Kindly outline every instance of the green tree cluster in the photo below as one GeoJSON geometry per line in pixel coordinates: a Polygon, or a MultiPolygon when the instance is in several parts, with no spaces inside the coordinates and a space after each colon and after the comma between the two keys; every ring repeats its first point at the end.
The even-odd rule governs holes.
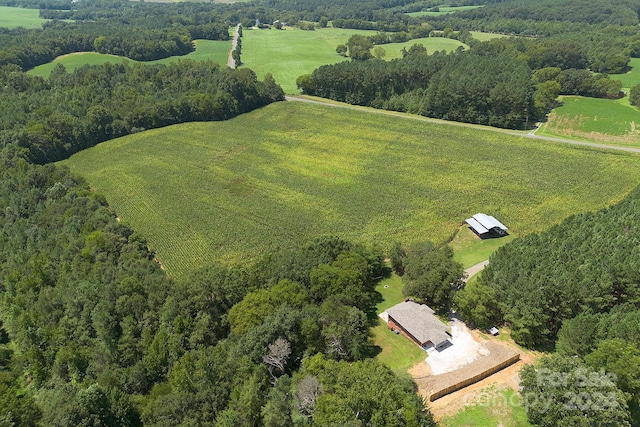
{"type": "MultiPolygon", "coordinates": [[[[640,201],[640,189],[636,189],[617,205],[597,212],[575,215],[544,232],[527,236],[510,243],[499,249],[492,257],[489,265],[480,276],[480,283],[493,290],[498,299],[505,321],[511,325],[512,335],[517,342],[530,347],[548,344],[555,340],[561,327],[570,319],[577,318],[569,325],[585,331],[581,336],[591,336],[596,332],[589,327],[590,319],[575,316],[597,316],[611,312],[622,317],[613,309],[626,310],[624,303],[636,304],[640,301],[638,268],[636,268],[639,258],[637,241],[640,230],[640,219],[637,214],[640,201]]],[[[583,349],[590,350],[592,346],[585,343],[583,349]]],[[[567,331],[567,338],[571,341],[571,333],[567,331]]]]}
{"type": "Polygon", "coordinates": [[[0,94],[0,102],[14,107],[0,113],[0,139],[5,143],[15,144],[26,149],[31,161],[42,163],[63,159],[76,152],[100,142],[139,131],[183,122],[227,119],[284,98],[283,91],[269,75],[261,83],[250,69],[231,70],[209,61],[198,62],[186,60],[168,65],[149,66],[106,63],[100,66],[84,66],[72,73],[67,73],[62,65],[54,69],[48,79],[28,76],[12,65],[0,68],[0,84],[4,88],[0,94]]]}

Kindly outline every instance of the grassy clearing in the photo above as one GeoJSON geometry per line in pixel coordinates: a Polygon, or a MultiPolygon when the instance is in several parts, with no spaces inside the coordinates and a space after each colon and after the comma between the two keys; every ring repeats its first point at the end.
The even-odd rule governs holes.
{"type": "Polygon", "coordinates": [[[501,219],[515,236],[542,230],[572,214],[592,210],[617,202],[636,186],[640,177],[640,156],[548,143],[488,130],[438,124],[358,110],[295,102],[281,102],[225,122],[189,123],[140,133],[104,143],[79,153],[63,163],[87,179],[95,190],[104,194],[120,217],[148,240],[170,275],[180,276],[215,260],[228,263],[251,260],[277,246],[307,241],[319,235],[333,234],[354,242],[375,243],[387,248],[395,240],[407,245],[427,239],[439,244],[449,239],[466,218],[477,212],[487,212],[501,219]]]}
{"type": "MultiPolygon", "coordinates": [[[[346,43],[351,35],[355,34],[372,35],[375,31],[330,28],[318,29],[314,31],[306,31],[289,27],[285,30],[266,29],[262,30],[244,30],[242,40],[242,56],[243,66],[250,68],[256,72],[259,78],[270,72],[287,93],[292,94],[298,93],[296,79],[301,75],[310,73],[322,65],[337,63],[348,59],[337,54],[335,50],[337,45],[346,43]]],[[[431,52],[443,50],[452,51],[463,44],[459,41],[441,38],[427,38],[413,40],[406,43],[398,43],[382,45],[386,52],[385,60],[401,57],[402,47],[409,47],[416,43],[421,43],[431,52]]]]}
{"type": "Polygon", "coordinates": [[[458,414],[440,419],[440,424],[444,427],[494,427],[499,425],[505,427],[528,427],[532,425],[527,421],[526,411],[520,400],[518,395],[512,388],[504,389],[497,389],[494,387],[486,390],[483,394],[478,402],[461,410],[458,414]]]}
{"type": "Polygon", "coordinates": [[[404,43],[391,43],[380,46],[385,49],[386,55],[384,59],[388,60],[402,57],[402,49],[404,48],[408,49],[415,44],[421,44],[427,48],[427,52],[431,54],[437,51],[443,51],[451,52],[462,46],[465,50],[468,46],[457,40],[439,37],[426,38],[414,39],[404,43]]]}
{"type": "MultiPolygon", "coordinates": [[[[49,63],[36,67],[26,73],[32,75],[38,75],[44,77],[48,77],[55,66],[59,63],[65,66],[66,70],[70,72],[84,65],[100,65],[108,62],[113,63],[133,63],[138,62],[127,58],[114,55],[102,54],[94,52],[81,52],[62,56],[49,63]]],[[[211,60],[218,63],[226,67],[227,55],[231,45],[230,41],[195,40],[196,50],[184,56],[174,56],[155,61],[143,62],[145,64],[170,63],[186,58],[194,60],[211,60]]]]}
{"type": "Polygon", "coordinates": [[[554,109],[549,115],[548,121],[536,132],[540,135],[570,137],[617,145],[640,146],[640,110],[629,105],[627,99],[617,100],[598,99],[574,96],[563,96],[561,100],[562,105],[554,109]]]}
{"type": "Polygon", "coordinates": [[[470,230],[468,226],[463,226],[450,244],[454,251],[454,259],[463,264],[464,268],[468,268],[489,258],[491,254],[500,247],[513,240],[516,236],[510,235],[501,238],[487,239],[481,239],[470,230]]]}
{"type": "Polygon", "coordinates": [[[42,28],[43,23],[47,22],[47,20],[39,18],[39,9],[30,9],[15,7],[0,6],[0,27],[14,28],[18,27],[31,28],[42,28]]]}
{"type": "Polygon", "coordinates": [[[622,74],[611,74],[610,78],[614,80],[619,80],[623,82],[623,87],[627,90],[636,85],[640,83],[640,58],[631,58],[630,63],[631,70],[629,72],[622,74]]]}
{"type": "Polygon", "coordinates": [[[476,31],[471,31],[471,33],[474,39],[481,41],[486,41],[498,38],[506,37],[508,37],[502,34],[488,33],[476,31]]]}

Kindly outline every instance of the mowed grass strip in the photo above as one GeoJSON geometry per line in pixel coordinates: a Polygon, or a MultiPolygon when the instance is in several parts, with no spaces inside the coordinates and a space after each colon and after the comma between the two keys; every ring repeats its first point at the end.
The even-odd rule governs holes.
{"type": "Polygon", "coordinates": [[[515,236],[542,230],[574,213],[593,210],[618,201],[640,182],[640,156],[595,150],[539,141],[487,130],[428,123],[422,121],[336,107],[294,102],[280,102],[225,122],[189,123],[140,133],[103,143],[62,162],[87,179],[95,190],[104,194],[119,216],[147,239],[170,274],[178,277],[214,261],[229,263],[252,260],[276,247],[287,247],[330,233],[354,242],[375,243],[387,248],[396,240],[406,245],[427,239],[439,243],[446,241],[468,216],[481,211],[499,217],[515,236]]]}
{"type": "MultiPolygon", "coordinates": [[[[71,72],[77,68],[86,65],[101,65],[105,63],[125,63],[130,64],[138,62],[125,57],[93,52],[79,52],[61,56],[49,63],[38,66],[27,72],[27,74],[48,77],[55,66],[58,64],[64,65],[67,72],[71,72]]],[[[219,63],[222,67],[226,67],[227,56],[231,46],[231,41],[195,40],[196,49],[192,52],[183,56],[174,56],[155,61],[139,62],[143,64],[165,64],[178,61],[183,59],[200,60],[200,61],[211,60],[219,63]]]]}
{"type": "Polygon", "coordinates": [[[561,104],[549,114],[547,122],[536,132],[539,135],[569,137],[615,145],[634,146],[640,146],[640,110],[628,104],[628,98],[617,100],[600,99],[575,96],[565,96],[560,98],[561,104]]]}
{"type": "MultiPolygon", "coordinates": [[[[372,35],[377,31],[358,30],[335,28],[330,27],[313,31],[304,31],[297,28],[288,27],[284,30],[268,29],[244,29],[242,40],[242,66],[253,69],[261,80],[266,73],[271,73],[287,94],[294,94],[299,92],[296,85],[296,80],[300,75],[312,73],[315,69],[323,65],[338,63],[349,59],[336,54],[336,47],[340,44],[345,44],[353,34],[372,35]]],[[[453,51],[464,44],[456,40],[440,38],[425,38],[410,41],[406,43],[398,43],[381,45],[386,51],[385,59],[399,58],[403,47],[408,48],[416,43],[423,44],[429,53],[442,50],[453,51]]]]}
{"type": "Polygon", "coordinates": [[[0,27],[15,28],[19,27],[30,28],[42,28],[43,23],[47,22],[47,20],[40,18],[38,9],[31,9],[16,7],[0,6],[0,27]]]}

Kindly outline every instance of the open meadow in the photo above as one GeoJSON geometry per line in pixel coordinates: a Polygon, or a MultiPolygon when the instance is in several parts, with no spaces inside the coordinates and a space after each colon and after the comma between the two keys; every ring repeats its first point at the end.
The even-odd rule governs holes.
{"type": "MultiPolygon", "coordinates": [[[[58,64],[63,64],[68,72],[70,72],[84,65],[100,65],[108,62],[113,63],[119,63],[123,62],[132,63],[138,62],[125,57],[98,53],[94,52],[81,52],[60,56],[50,63],[44,64],[29,70],[26,74],[48,77],[53,69],[58,64]]],[[[144,64],[171,63],[182,59],[203,60],[201,61],[211,60],[219,63],[222,67],[226,66],[227,56],[231,46],[231,41],[226,41],[196,40],[194,51],[184,56],[174,56],[154,61],[140,62],[144,64]]]]}
{"type": "Polygon", "coordinates": [[[19,27],[30,28],[42,28],[42,24],[48,21],[47,20],[40,18],[38,9],[29,9],[17,7],[0,6],[0,27],[15,28],[19,27]]]}
{"type": "Polygon", "coordinates": [[[597,209],[618,201],[640,182],[640,156],[550,143],[479,128],[430,123],[418,118],[406,118],[309,103],[281,102],[224,122],[190,123],[152,130],[109,141],[81,152],[63,163],[85,178],[96,191],[105,195],[115,212],[147,240],[170,275],[181,276],[212,261],[228,263],[251,260],[271,250],[331,233],[352,241],[389,247],[394,241],[409,243],[427,240],[441,243],[449,239],[468,216],[481,211],[495,216],[508,226],[512,235],[521,235],[547,228],[574,213],[597,209]]]}
{"type": "MultiPolygon", "coordinates": [[[[337,54],[336,47],[340,44],[345,44],[352,34],[373,35],[376,31],[329,28],[317,29],[313,31],[304,31],[297,28],[288,27],[284,30],[267,29],[259,30],[244,30],[242,40],[242,57],[243,66],[250,68],[261,78],[267,73],[271,73],[275,79],[284,89],[285,93],[292,94],[298,93],[296,79],[301,75],[310,73],[320,66],[344,61],[348,59],[337,54]]],[[[423,44],[429,53],[442,50],[453,51],[460,46],[467,47],[462,43],[456,40],[441,38],[422,38],[403,43],[394,43],[381,45],[386,53],[385,59],[401,58],[402,47],[408,48],[416,43],[423,44]]]]}
{"type": "Polygon", "coordinates": [[[550,112],[547,120],[536,133],[543,136],[555,136],[588,140],[605,144],[631,146],[640,146],[640,110],[630,105],[627,98],[616,100],[583,97],[577,96],[564,96],[560,98],[561,105],[550,112]]]}

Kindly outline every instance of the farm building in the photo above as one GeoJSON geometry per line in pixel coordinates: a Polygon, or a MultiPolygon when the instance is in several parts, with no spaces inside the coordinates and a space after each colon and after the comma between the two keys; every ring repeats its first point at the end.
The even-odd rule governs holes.
{"type": "Polygon", "coordinates": [[[506,226],[492,216],[487,215],[483,213],[478,213],[467,219],[465,221],[478,236],[482,238],[505,236],[508,230],[506,226]]]}
{"type": "Polygon", "coordinates": [[[434,311],[426,305],[417,303],[413,301],[406,301],[389,308],[386,312],[388,315],[388,329],[395,330],[410,339],[423,348],[434,347],[438,350],[442,349],[450,345],[448,327],[434,315],[434,311]]]}

